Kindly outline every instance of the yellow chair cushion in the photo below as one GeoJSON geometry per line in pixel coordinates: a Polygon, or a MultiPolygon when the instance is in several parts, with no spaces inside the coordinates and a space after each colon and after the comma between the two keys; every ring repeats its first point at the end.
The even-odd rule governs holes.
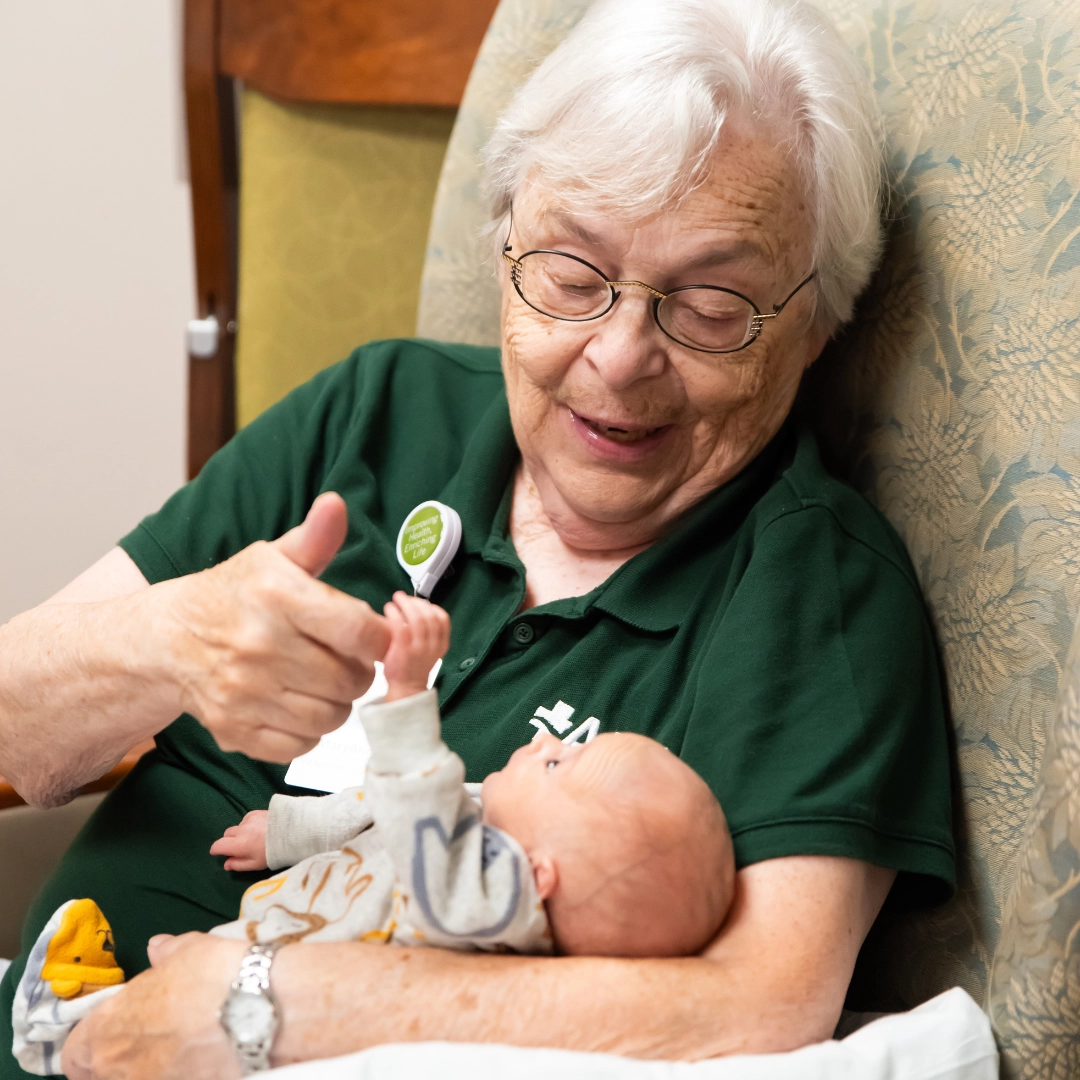
{"type": "Polygon", "coordinates": [[[452,109],[367,106],[282,104],[249,89],[242,98],[241,173],[237,364],[237,420],[242,426],[292,389],[367,340],[414,334],[421,270],[435,188],[455,114],[452,109]]]}

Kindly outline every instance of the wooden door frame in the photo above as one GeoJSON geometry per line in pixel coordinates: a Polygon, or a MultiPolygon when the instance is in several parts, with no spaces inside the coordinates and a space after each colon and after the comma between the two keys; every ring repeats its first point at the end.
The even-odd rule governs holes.
{"type": "Polygon", "coordinates": [[[218,69],[220,0],[184,0],[183,67],[194,243],[197,308],[198,318],[216,317],[219,329],[217,352],[211,357],[188,356],[188,414],[187,476],[195,477],[212,454],[229,440],[235,431],[235,348],[238,248],[238,159],[235,80],[218,69]]]}

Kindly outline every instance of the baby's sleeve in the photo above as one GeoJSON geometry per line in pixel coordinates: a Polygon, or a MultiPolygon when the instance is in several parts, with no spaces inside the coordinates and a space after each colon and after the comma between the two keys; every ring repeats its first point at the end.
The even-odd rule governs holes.
{"type": "Polygon", "coordinates": [[[509,950],[531,953],[551,953],[551,938],[545,911],[537,890],[528,858],[516,839],[484,823],[464,783],[465,770],[461,759],[442,743],[436,693],[431,690],[396,702],[369,706],[360,713],[371,745],[366,788],[378,832],[394,864],[412,930],[424,943],[459,949],[509,950]]]}
{"type": "Polygon", "coordinates": [[[371,826],[373,819],[364,788],[353,787],[334,794],[318,797],[295,797],[276,795],[271,798],[267,828],[266,856],[269,869],[278,870],[291,866],[314,854],[338,850],[351,839],[371,826]]]}

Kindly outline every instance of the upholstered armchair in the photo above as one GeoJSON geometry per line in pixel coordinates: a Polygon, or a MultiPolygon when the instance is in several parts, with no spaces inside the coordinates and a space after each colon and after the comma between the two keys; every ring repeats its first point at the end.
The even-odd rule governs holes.
{"type": "MultiPolygon", "coordinates": [[[[928,913],[883,915],[863,951],[849,1003],[864,1010],[909,1008],[950,986],[961,985],[988,1009],[1003,1049],[1005,1074],[1046,1080],[1080,1076],[1080,641],[1068,656],[1080,595],[1080,9],[1074,0],[825,0],[824,5],[873,76],[886,126],[893,197],[885,257],[852,325],[815,366],[804,401],[837,468],[885,512],[908,544],[936,629],[947,674],[956,752],[957,828],[962,851],[961,886],[950,904],[928,913]]],[[[486,345],[498,342],[498,299],[490,258],[478,237],[485,220],[478,187],[478,152],[514,89],[587,9],[589,0],[502,0],[467,85],[440,180],[422,285],[419,334],[486,345]]]]}

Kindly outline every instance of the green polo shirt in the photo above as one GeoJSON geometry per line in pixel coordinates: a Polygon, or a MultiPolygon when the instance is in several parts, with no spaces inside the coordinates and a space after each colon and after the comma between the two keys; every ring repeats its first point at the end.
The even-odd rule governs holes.
{"type": "MultiPolygon", "coordinates": [[[[948,753],[939,668],[919,591],[903,544],[880,513],[823,469],[813,437],[790,423],[743,473],[695,506],[672,531],[589,593],[521,612],[526,576],[507,532],[512,477],[518,459],[496,350],[419,341],[370,344],[306,384],[244,429],[185,487],[120,542],[151,583],[202,570],[298,524],[319,492],[337,490],[349,505],[349,535],[323,580],[380,608],[393,591],[410,585],[393,552],[399,526],[416,504],[435,497],[458,510],[464,527],[460,550],[431,597],[452,615],[452,638],[437,684],[446,741],[466,762],[469,780],[479,781],[543,727],[571,740],[597,731],[630,730],[658,739],[699,772],[719,798],[729,822],[738,866],[799,853],[847,856],[901,871],[895,895],[914,903],[945,896],[954,881],[948,753]]],[[[194,718],[181,717],[157,737],[157,747],[107,800],[78,840],[32,912],[27,941],[62,900],[92,895],[113,922],[119,960],[130,973],[145,966],[144,945],[150,933],[206,928],[235,917],[241,892],[259,875],[227,874],[206,850],[227,826],[287,787],[283,768],[221,752],[194,718]]]]}

